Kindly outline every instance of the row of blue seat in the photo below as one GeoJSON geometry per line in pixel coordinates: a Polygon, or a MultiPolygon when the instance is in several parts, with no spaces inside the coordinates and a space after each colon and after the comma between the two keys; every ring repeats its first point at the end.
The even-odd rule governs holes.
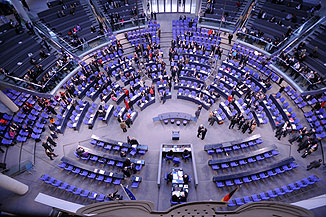
{"type": "Polygon", "coordinates": [[[257,194],[254,194],[250,196],[247,196],[240,198],[231,199],[228,204],[229,207],[240,206],[247,203],[260,201],[267,200],[278,197],[278,196],[287,195],[300,189],[302,189],[308,186],[310,186],[317,182],[318,182],[322,179],[320,179],[314,175],[307,177],[300,180],[278,188],[257,194]]]}

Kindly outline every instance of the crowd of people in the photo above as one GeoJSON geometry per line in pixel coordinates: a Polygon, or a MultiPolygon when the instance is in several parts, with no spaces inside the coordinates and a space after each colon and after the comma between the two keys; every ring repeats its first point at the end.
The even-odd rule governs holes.
{"type": "Polygon", "coordinates": [[[292,55],[288,53],[283,52],[280,56],[281,62],[280,60],[280,65],[284,67],[286,72],[291,68],[293,69],[288,73],[296,79],[301,78],[298,80],[302,80],[302,78],[304,78],[309,81],[309,83],[306,90],[310,90],[314,88],[319,84],[324,84],[325,86],[326,82],[325,78],[320,75],[320,74],[313,70],[304,63],[306,58],[308,55],[314,58],[317,58],[318,52],[318,47],[316,46],[311,53],[308,53],[307,51],[305,42],[301,42],[295,49],[294,47],[293,53],[292,55]]]}

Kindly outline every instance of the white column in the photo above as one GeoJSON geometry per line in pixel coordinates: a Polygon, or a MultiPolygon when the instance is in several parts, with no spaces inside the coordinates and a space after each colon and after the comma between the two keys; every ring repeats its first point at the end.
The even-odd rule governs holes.
{"type": "Polygon", "coordinates": [[[0,90],[0,101],[9,109],[13,112],[17,112],[19,109],[15,103],[14,102],[13,103],[11,99],[0,90]]]}
{"type": "Polygon", "coordinates": [[[19,195],[23,195],[26,194],[29,189],[30,188],[26,185],[16,180],[1,173],[0,174],[0,188],[2,188],[10,191],[15,193],[19,195]]]}
{"type": "Polygon", "coordinates": [[[31,21],[28,15],[27,14],[27,13],[23,7],[22,3],[18,0],[11,0],[12,5],[13,5],[17,12],[23,20],[31,22],[31,21]]]}

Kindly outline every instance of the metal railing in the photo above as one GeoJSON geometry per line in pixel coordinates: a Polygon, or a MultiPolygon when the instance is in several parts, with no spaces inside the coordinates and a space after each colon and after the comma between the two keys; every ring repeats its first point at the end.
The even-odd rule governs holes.
{"type": "MultiPolygon", "coordinates": [[[[46,93],[52,90],[55,86],[56,81],[53,80],[58,77],[59,74],[61,78],[62,77],[65,77],[71,71],[78,66],[76,62],[72,60],[62,66],[58,69],[57,68],[56,73],[51,76],[44,84],[40,84],[36,83],[20,78],[10,75],[0,75],[1,85],[9,87],[13,87],[22,88],[28,89],[32,91],[37,91],[41,93],[46,93]]],[[[44,70],[46,71],[50,70],[51,66],[49,68],[44,70]]]]}
{"type": "Polygon", "coordinates": [[[199,23],[203,25],[208,25],[216,28],[220,28],[219,27],[227,29],[233,31],[235,27],[236,23],[237,22],[227,21],[223,21],[221,24],[221,19],[210,18],[202,16],[199,16],[198,19],[199,19],[198,22],[199,23]]]}
{"type": "Polygon", "coordinates": [[[260,48],[268,52],[273,55],[277,54],[280,51],[288,47],[299,37],[305,32],[307,31],[320,20],[320,17],[317,15],[312,17],[303,24],[297,29],[293,32],[293,34],[287,37],[286,37],[281,41],[277,43],[272,42],[268,41],[261,37],[258,37],[254,35],[246,33],[241,30],[237,31],[238,39],[239,39],[247,43],[251,44],[260,48]]]}

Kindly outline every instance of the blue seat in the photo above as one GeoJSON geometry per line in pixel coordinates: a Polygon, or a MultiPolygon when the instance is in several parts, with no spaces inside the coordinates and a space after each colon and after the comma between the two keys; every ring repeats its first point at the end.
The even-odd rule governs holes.
{"type": "Polygon", "coordinates": [[[241,165],[246,165],[248,163],[244,160],[240,160],[239,163],[241,165]]]}
{"type": "Polygon", "coordinates": [[[257,161],[253,158],[251,157],[246,160],[250,163],[253,163],[257,161]]]}
{"type": "Polygon", "coordinates": [[[274,190],[276,194],[280,196],[285,194],[287,192],[283,192],[280,188],[275,188],[274,190]]]}
{"type": "Polygon", "coordinates": [[[67,192],[72,192],[77,188],[75,186],[71,185],[70,184],[69,188],[66,189],[67,192]]]}
{"type": "Polygon", "coordinates": [[[47,174],[43,174],[45,175],[42,175],[39,179],[43,181],[46,181],[51,177],[47,174]]]}
{"type": "Polygon", "coordinates": [[[284,172],[284,170],[282,170],[279,168],[275,168],[275,172],[278,174],[280,174],[284,172]]]}
{"type": "Polygon", "coordinates": [[[270,198],[274,198],[278,196],[275,194],[274,193],[272,190],[270,190],[266,192],[267,194],[270,198]]]}
{"type": "Polygon", "coordinates": [[[259,174],[259,177],[262,179],[268,178],[268,176],[263,172],[259,174]]]}
{"type": "Polygon", "coordinates": [[[113,184],[118,185],[120,185],[121,181],[121,179],[116,178],[113,183],[113,184]]]}
{"type": "Polygon", "coordinates": [[[258,198],[257,194],[253,194],[254,195],[251,195],[252,200],[253,198],[253,202],[257,202],[262,200],[259,198],[258,198]]]}
{"type": "Polygon", "coordinates": [[[235,162],[232,162],[230,163],[231,167],[237,167],[239,165],[235,162]]]}
{"type": "Polygon", "coordinates": [[[87,176],[89,172],[85,170],[84,170],[79,174],[82,176],[86,177],[87,176]]]}
{"type": "Polygon", "coordinates": [[[77,188],[73,191],[71,192],[76,195],[80,195],[83,190],[84,189],[78,188],[77,188]]]}
{"type": "Polygon", "coordinates": [[[228,206],[231,207],[237,206],[236,205],[233,199],[232,199],[230,200],[229,201],[228,206]]]}
{"type": "Polygon", "coordinates": [[[90,192],[90,191],[87,190],[83,190],[81,194],[80,192],[80,196],[85,197],[87,198],[90,192]]]}
{"type": "Polygon", "coordinates": [[[248,203],[253,202],[249,196],[245,196],[244,198],[243,196],[244,203],[248,203]]]}
{"type": "Polygon", "coordinates": [[[267,200],[271,198],[267,195],[266,194],[265,192],[261,192],[263,193],[259,193],[259,195],[262,201],[263,200],[267,200]]]}
{"type": "Polygon", "coordinates": [[[55,182],[51,183],[53,186],[58,187],[63,183],[61,180],[56,180],[55,182]]]}
{"type": "Polygon", "coordinates": [[[96,175],[95,173],[90,173],[87,177],[91,179],[95,179],[96,175]]]}
{"type": "Polygon", "coordinates": [[[99,194],[96,198],[96,200],[100,202],[104,201],[104,200],[106,196],[103,194],[99,194]]]}
{"type": "Polygon", "coordinates": [[[66,190],[69,185],[68,183],[63,183],[62,185],[58,187],[59,189],[66,190]]]}
{"type": "Polygon", "coordinates": [[[240,185],[244,183],[239,179],[234,179],[234,183],[237,185],[240,185]]]}
{"type": "Polygon", "coordinates": [[[88,196],[89,199],[95,200],[97,195],[97,193],[95,192],[91,192],[88,196]]]}
{"type": "Polygon", "coordinates": [[[289,183],[291,184],[288,184],[288,187],[292,190],[297,190],[301,188],[295,185],[297,184],[293,183],[289,183]]]}
{"type": "Polygon", "coordinates": [[[244,183],[248,183],[252,181],[248,178],[250,177],[243,177],[242,179],[244,183]]]}
{"type": "Polygon", "coordinates": [[[175,164],[179,164],[180,162],[180,158],[176,157],[173,157],[173,163],[175,164]]]}
{"type": "Polygon", "coordinates": [[[229,168],[229,165],[226,163],[222,163],[221,166],[222,170],[223,169],[229,168]]]}
{"type": "Polygon", "coordinates": [[[225,182],[226,186],[233,186],[235,184],[230,180],[226,180],[225,182]]]}
{"type": "Polygon", "coordinates": [[[255,175],[251,175],[251,179],[254,181],[256,181],[260,180],[260,176],[259,178],[258,176],[254,174],[255,175]]]}
{"type": "Polygon", "coordinates": [[[104,181],[106,183],[111,183],[112,182],[112,178],[111,177],[107,177],[104,181]]]}
{"type": "Polygon", "coordinates": [[[224,182],[217,181],[219,182],[216,182],[218,188],[221,188],[225,186],[223,183],[224,182]]]}
{"type": "Polygon", "coordinates": [[[289,193],[293,191],[293,190],[288,188],[288,186],[283,186],[280,188],[284,191],[282,192],[289,193]]]}
{"type": "Polygon", "coordinates": [[[244,204],[244,203],[241,198],[235,198],[234,201],[235,199],[236,204],[240,206],[244,204]]]}

